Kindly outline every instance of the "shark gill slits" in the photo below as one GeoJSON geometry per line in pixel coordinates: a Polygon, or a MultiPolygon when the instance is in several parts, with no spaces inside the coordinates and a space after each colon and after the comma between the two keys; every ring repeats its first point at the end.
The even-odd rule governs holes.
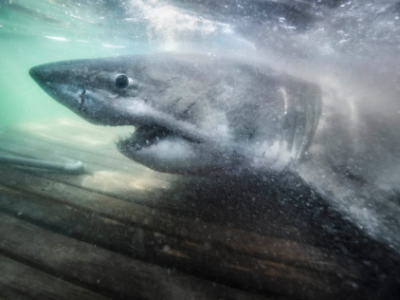
{"type": "Polygon", "coordinates": [[[129,85],[129,78],[124,74],[119,74],[115,79],[115,86],[119,89],[126,89],[129,85]]]}

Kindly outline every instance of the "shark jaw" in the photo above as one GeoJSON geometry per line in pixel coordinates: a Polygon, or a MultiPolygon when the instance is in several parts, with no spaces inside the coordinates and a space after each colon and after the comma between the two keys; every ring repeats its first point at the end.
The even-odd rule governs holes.
{"type": "Polygon", "coordinates": [[[187,175],[220,174],[221,170],[230,169],[232,165],[230,161],[231,156],[223,140],[220,136],[206,132],[189,122],[178,119],[171,114],[161,111],[151,105],[152,100],[150,96],[143,98],[137,95],[137,91],[130,94],[126,91],[118,93],[102,86],[107,86],[107,82],[92,87],[88,84],[82,84],[82,79],[91,78],[90,74],[86,78],[78,71],[86,67],[73,62],[62,62],[53,64],[37,66],[30,70],[31,77],[53,98],[92,124],[106,126],[135,126],[135,131],[126,138],[121,138],[116,143],[118,150],[125,156],[156,171],[187,175]]]}
{"type": "Polygon", "coordinates": [[[200,142],[176,133],[166,127],[160,126],[154,124],[150,125],[137,125],[135,130],[130,137],[124,139],[120,139],[116,144],[119,151],[127,157],[137,162],[145,165],[157,171],[181,174],[189,174],[196,170],[196,174],[199,173],[201,168],[193,166],[193,162],[198,154],[198,150],[204,146],[200,142]]]}

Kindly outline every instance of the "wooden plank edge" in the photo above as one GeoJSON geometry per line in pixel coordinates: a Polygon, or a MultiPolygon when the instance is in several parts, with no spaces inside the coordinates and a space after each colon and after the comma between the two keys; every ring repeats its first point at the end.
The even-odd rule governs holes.
{"type": "Polygon", "coordinates": [[[197,222],[181,217],[177,218],[166,213],[137,204],[125,202],[111,197],[88,192],[72,186],[50,180],[28,176],[22,172],[16,172],[17,181],[9,177],[10,173],[0,169],[0,184],[41,197],[49,198],[79,209],[89,210],[100,214],[105,217],[123,223],[141,227],[194,242],[207,242],[217,248],[222,247],[236,253],[240,252],[255,258],[272,260],[289,264],[295,262],[297,266],[309,267],[311,256],[317,261],[333,261],[344,266],[352,265],[347,260],[321,249],[308,245],[266,236],[262,236],[256,233],[233,229],[227,229],[221,226],[201,222],[197,222]]]}
{"type": "Polygon", "coordinates": [[[156,263],[204,278],[210,278],[224,284],[266,292],[286,293],[278,287],[287,286],[288,291],[305,287],[314,293],[318,290],[327,290],[334,285],[336,290],[349,290],[353,292],[352,285],[364,285],[359,274],[355,275],[340,267],[326,262],[321,262],[324,269],[306,269],[241,255],[237,253],[227,252],[223,249],[172,238],[159,233],[128,226],[115,222],[111,222],[103,217],[75,210],[56,203],[30,197],[27,202],[16,196],[8,200],[0,199],[0,207],[2,211],[47,229],[114,251],[149,262],[156,263]]]}
{"type": "Polygon", "coordinates": [[[0,213],[0,235],[2,239],[0,246],[0,252],[4,255],[57,277],[61,277],[65,280],[93,291],[98,291],[107,296],[118,299],[163,299],[167,300],[186,299],[200,300],[207,299],[266,299],[266,297],[255,295],[214,283],[183,275],[178,272],[142,262],[108,250],[52,232],[10,216],[0,213]]]}
{"type": "Polygon", "coordinates": [[[66,300],[110,300],[110,298],[101,295],[72,284],[59,278],[55,277],[43,272],[22,264],[7,257],[0,255],[0,287],[0,296],[14,291],[18,291],[32,299],[45,300],[49,299],[66,300]]]}

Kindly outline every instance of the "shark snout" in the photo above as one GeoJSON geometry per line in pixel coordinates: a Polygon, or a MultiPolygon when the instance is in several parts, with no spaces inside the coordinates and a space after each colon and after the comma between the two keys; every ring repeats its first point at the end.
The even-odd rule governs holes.
{"type": "Polygon", "coordinates": [[[51,72],[47,72],[43,66],[35,66],[30,69],[29,72],[30,75],[35,82],[41,86],[43,86],[44,83],[51,81],[51,72]]]}
{"type": "Polygon", "coordinates": [[[29,70],[30,77],[50,96],[57,101],[74,111],[79,110],[83,104],[85,99],[84,97],[86,90],[80,85],[78,85],[67,76],[66,72],[55,64],[46,64],[33,67],[29,70]]]}
{"type": "Polygon", "coordinates": [[[35,66],[30,69],[29,73],[32,79],[43,88],[44,85],[54,84],[55,83],[66,82],[70,73],[70,71],[55,63],[48,64],[44,64],[35,66]]]}
{"type": "Polygon", "coordinates": [[[40,81],[40,80],[42,73],[40,70],[40,67],[33,67],[29,70],[29,74],[36,82],[40,81]]]}

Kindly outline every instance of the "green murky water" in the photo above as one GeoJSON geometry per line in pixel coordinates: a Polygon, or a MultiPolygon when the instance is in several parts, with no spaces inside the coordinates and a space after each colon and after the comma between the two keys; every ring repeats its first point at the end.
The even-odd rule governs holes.
{"type": "MultiPolygon", "coordinates": [[[[199,40],[199,34],[192,32],[192,28],[202,26],[200,36],[201,42],[206,42],[207,46],[221,44],[221,30],[214,25],[189,22],[185,18],[176,22],[176,16],[167,9],[167,13],[159,13],[157,9],[149,11],[142,1],[111,1],[39,0],[35,1],[27,0],[0,0],[0,93],[1,97],[0,106],[0,125],[9,125],[24,122],[45,120],[56,116],[61,117],[77,118],[75,115],[52,100],[29,77],[28,72],[31,67],[40,64],[49,62],[82,58],[89,58],[132,54],[142,52],[176,48],[176,40],[192,43],[194,39],[199,40]],[[156,25],[148,27],[148,18],[155,19],[156,25]]],[[[237,47],[246,47],[246,43],[240,40],[230,39],[229,43],[233,44],[237,47]]],[[[180,48],[184,48],[181,43],[180,48]]]]}
{"type": "MultiPolygon", "coordinates": [[[[64,7],[68,1],[0,1],[0,93],[1,97],[0,106],[0,125],[10,125],[23,122],[41,121],[57,117],[77,118],[74,114],[54,101],[41,90],[30,78],[28,72],[31,67],[40,64],[55,61],[71,59],[119,55],[128,54],[143,50],[133,42],[119,38],[111,38],[110,30],[103,30],[97,26],[93,26],[89,21],[80,20],[77,16],[73,18],[74,12],[78,15],[82,14],[89,18],[87,14],[77,6],[75,10],[71,7],[77,3],[70,3],[70,11],[64,7]]],[[[92,16],[94,20],[100,16],[92,16]]]]}

